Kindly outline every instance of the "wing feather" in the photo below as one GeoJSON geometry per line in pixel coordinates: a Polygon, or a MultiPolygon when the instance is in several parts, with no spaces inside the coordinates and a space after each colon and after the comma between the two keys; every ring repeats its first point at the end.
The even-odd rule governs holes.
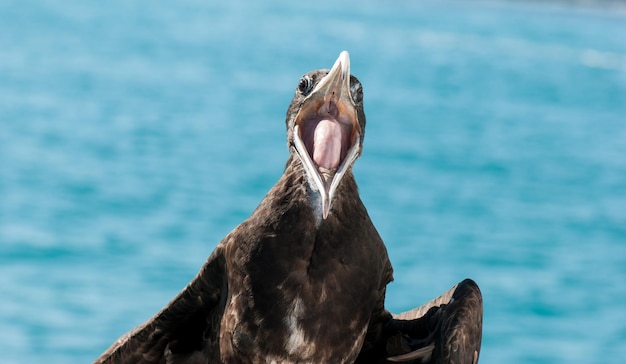
{"type": "Polygon", "coordinates": [[[482,320],[483,310],[481,293],[475,282],[470,279],[465,279],[440,296],[419,307],[399,314],[393,315],[384,310],[380,313],[374,313],[375,317],[373,321],[385,321],[383,327],[369,332],[357,362],[362,363],[397,363],[464,364],[477,363],[482,339],[482,320]]]}
{"type": "Polygon", "coordinates": [[[207,260],[198,274],[173,300],[158,313],[146,322],[121,337],[108,348],[93,364],[127,363],[173,363],[185,360],[205,360],[219,353],[211,353],[211,346],[216,346],[216,340],[226,292],[225,267],[223,252],[220,244],[207,260]]]}
{"type": "Polygon", "coordinates": [[[405,342],[405,347],[410,347],[412,351],[405,353],[388,356],[386,360],[394,362],[411,362],[441,364],[464,363],[477,363],[482,339],[482,321],[483,311],[482,296],[480,290],[474,281],[470,279],[465,279],[440,296],[417,308],[393,316],[390,326],[405,342]]]}

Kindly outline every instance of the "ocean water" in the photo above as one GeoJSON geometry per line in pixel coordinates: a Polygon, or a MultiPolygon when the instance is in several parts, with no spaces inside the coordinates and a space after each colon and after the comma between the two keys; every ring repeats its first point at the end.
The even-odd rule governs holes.
{"type": "Polygon", "coordinates": [[[310,69],[330,67],[342,49],[351,52],[352,71],[364,84],[367,127],[363,154],[354,167],[362,198],[385,243],[395,268],[395,281],[388,288],[387,307],[396,313],[422,304],[467,276],[476,280],[483,291],[485,312],[481,363],[622,363],[626,355],[626,13],[623,3],[513,2],[319,1],[314,2],[106,1],[3,0],[0,4],[0,363],[90,363],[120,335],[152,316],[188,283],[222,237],[248,216],[280,176],[287,156],[284,115],[299,77],[310,69]]]}

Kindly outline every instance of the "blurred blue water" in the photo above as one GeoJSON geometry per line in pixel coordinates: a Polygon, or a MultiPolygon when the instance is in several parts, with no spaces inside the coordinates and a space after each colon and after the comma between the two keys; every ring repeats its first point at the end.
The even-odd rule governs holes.
{"type": "Polygon", "coordinates": [[[352,71],[363,81],[368,122],[364,154],[355,167],[361,195],[390,252],[397,278],[388,290],[388,307],[395,312],[423,303],[465,277],[473,277],[483,289],[485,309],[482,363],[620,363],[626,355],[626,143],[626,13],[623,7],[531,2],[394,2],[383,8],[379,2],[274,2],[270,3],[181,1],[167,4],[144,1],[6,1],[0,2],[0,350],[3,363],[89,363],[121,334],[152,316],[192,278],[220,239],[250,214],[282,172],[287,155],[283,117],[299,76],[310,69],[329,67],[342,49],[351,51],[352,71]]]}

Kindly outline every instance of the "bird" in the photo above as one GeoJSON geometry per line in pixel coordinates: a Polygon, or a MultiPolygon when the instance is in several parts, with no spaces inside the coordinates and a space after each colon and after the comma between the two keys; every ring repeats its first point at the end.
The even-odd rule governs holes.
{"type": "Polygon", "coordinates": [[[300,78],[286,115],[287,145],[290,152],[283,174],[249,217],[224,237],[217,245],[195,277],[176,297],[152,318],[115,341],[94,363],[477,363],[481,346],[483,305],[481,291],[473,280],[465,279],[440,296],[421,306],[401,314],[393,314],[385,308],[386,287],[393,279],[393,270],[385,244],[374,226],[360,197],[352,168],[356,159],[361,155],[365,128],[362,84],[350,71],[350,56],[343,50],[331,68],[311,71],[300,78]]]}

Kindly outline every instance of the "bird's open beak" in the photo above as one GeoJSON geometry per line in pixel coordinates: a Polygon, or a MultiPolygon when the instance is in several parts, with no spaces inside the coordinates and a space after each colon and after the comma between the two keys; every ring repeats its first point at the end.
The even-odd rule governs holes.
{"type": "Polygon", "coordinates": [[[343,51],[335,62],[331,70],[316,86],[304,101],[296,117],[294,130],[296,151],[304,166],[312,189],[319,192],[321,199],[322,217],[326,219],[331,209],[335,192],[345,173],[351,166],[360,153],[361,149],[360,127],[356,107],[351,95],[350,86],[350,62],[348,52],[343,51]]]}

